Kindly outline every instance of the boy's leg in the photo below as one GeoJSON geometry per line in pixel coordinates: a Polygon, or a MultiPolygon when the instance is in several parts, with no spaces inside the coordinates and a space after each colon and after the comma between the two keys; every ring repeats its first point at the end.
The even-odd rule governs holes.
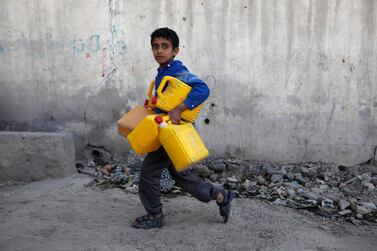
{"type": "Polygon", "coordinates": [[[197,199],[203,202],[209,202],[212,200],[216,200],[217,205],[219,206],[220,214],[222,216],[225,223],[227,222],[230,214],[231,203],[235,195],[232,191],[227,191],[222,188],[215,186],[211,183],[205,182],[200,178],[191,171],[193,170],[188,170],[181,172],[177,172],[174,167],[171,161],[168,169],[172,177],[177,183],[181,187],[197,199]]]}
{"type": "MultiPolygon", "coordinates": [[[[221,188],[215,186],[211,183],[207,182],[204,182],[201,178],[194,174],[191,170],[187,170],[182,172],[177,172],[169,158],[170,163],[168,169],[172,177],[180,187],[197,199],[203,202],[209,202],[218,198],[219,193],[225,194],[225,190],[221,188]]],[[[165,153],[167,156],[166,152],[165,153]]]]}
{"type": "Polygon", "coordinates": [[[142,203],[147,212],[152,215],[157,215],[162,213],[162,206],[160,202],[160,195],[161,197],[160,188],[160,183],[161,173],[163,169],[168,167],[171,162],[164,149],[161,146],[159,149],[153,152],[148,153],[142,164],[140,172],[139,192],[139,196],[142,203]]]}

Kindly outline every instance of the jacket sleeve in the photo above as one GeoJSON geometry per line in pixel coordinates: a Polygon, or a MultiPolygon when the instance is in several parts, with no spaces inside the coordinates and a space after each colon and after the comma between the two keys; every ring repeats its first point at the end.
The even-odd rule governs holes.
{"type": "Polygon", "coordinates": [[[183,103],[191,110],[195,108],[205,101],[208,97],[210,93],[210,91],[206,83],[193,74],[192,74],[188,72],[180,72],[182,73],[178,73],[175,77],[182,81],[190,86],[191,86],[192,89],[188,96],[184,101],[183,103]]]}

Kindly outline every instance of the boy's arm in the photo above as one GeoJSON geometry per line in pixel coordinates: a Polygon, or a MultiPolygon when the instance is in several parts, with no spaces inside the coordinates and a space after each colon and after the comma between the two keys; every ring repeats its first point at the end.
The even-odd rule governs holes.
{"type": "Polygon", "coordinates": [[[178,124],[180,122],[181,118],[181,113],[189,108],[183,103],[182,103],[176,107],[169,112],[168,115],[169,115],[171,120],[173,124],[178,124]]]}
{"type": "Polygon", "coordinates": [[[183,103],[185,104],[187,108],[191,110],[195,108],[205,101],[208,97],[210,93],[210,91],[206,83],[200,79],[196,76],[188,72],[182,72],[184,73],[177,74],[175,77],[187,84],[192,88],[188,96],[184,101],[183,103]]]}

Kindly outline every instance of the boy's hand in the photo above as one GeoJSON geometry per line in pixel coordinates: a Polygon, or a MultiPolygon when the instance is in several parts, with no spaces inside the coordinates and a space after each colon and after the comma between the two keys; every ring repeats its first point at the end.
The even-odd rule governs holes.
{"type": "Polygon", "coordinates": [[[170,117],[173,124],[179,124],[179,123],[181,119],[181,113],[187,109],[189,108],[183,103],[182,103],[169,112],[168,114],[170,117]]]}

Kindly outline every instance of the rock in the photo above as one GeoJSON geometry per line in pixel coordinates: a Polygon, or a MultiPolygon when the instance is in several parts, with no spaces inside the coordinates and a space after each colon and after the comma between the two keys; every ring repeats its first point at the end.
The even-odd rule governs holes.
{"type": "Polygon", "coordinates": [[[266,174],[270,175],[274,175],[272,174],[278,173],[280,172],[280,168],[276,165],[269,163],[264,163],[262,166],[262,172],[263,170],[266,174]]]}
{"type": "Polygon", "coordinates": [[[368,209],[373,210],[377,210],[377,206],[373,203],[371,202],[362,202],[358,204],[360,204],[360,205],[368,209]]]}
{"type": "Polygon", "coordinates": [[[313,192],[309,191],[305,191],[302,195],[306,198],[310,200],[317,200],[319,198],[317,194],[313,192]]]}
{"type": "Polygon", "coordinates": [[[371,178],[370,182],[374,185],[377,186],[377,177],[371,177],[371,178]]]}
{"type": "Polygon", "coordinates": [[[133,186],[126,187],[125,190],[125,191],[133,194],[137,194],[138,192],[138,187],[137,185],[133,185],[133,186]]]}
{"type": "Polygon", "coordinates": [[[319,167],[315,166],[310,168],[309,168],[308,172],[308,176],[313,180],[315,180],[316,179],[318,175],[318,171],[319,167]]]}
{"type": "Polygon", "coordinates": [[[317,184],[320,184],[323,185],[327,183],[323,180],[317,178],[315,181],[317,184]]]}
{"type": "Polygon", "coordinates": [[[305,167],[301,167],[301,173],[305,176],[309,176],[309,168],[305,167]]]}
{"type": "Polygon", "coordinates": [[[329,189],[329,186],[324,184],[325,185],[321,185],[320,184],[319,189],[324,192],[325,191],[329,189]]]}
{"type": "Polygon", "coordinates": [[[350,206],[350,203],[346,200],[339,200],[338,203],[337,203],[340,210],[344,210],[350,206]]]}
{"type": "Polygon", "coordinates": [[[357,180],[357,177],[355,177],[353,178],[348,180],[340,184],[339,187],[340,188],[346,187],[347,185],[352,183],[357,180]]]}
{"type": "Polygon", "coordinates": [[[356,191],[356,190],[349,187],[344,187],[343,186],[342,191],[346,196],[356,196],[358,195],[358,191],[356,191]]]}
{"type": "Polygon", "coordinates": [[[206,166],[201,164],[197,164],[199,165],[195,165],[195,167],[193,169],[194,171],[199,177],[206,178],[210,177],[211,173],[210,169],[206,166]]]}
{"type": "Polygon", "coordinates": [[[283,179],[283,175],[281,174],[273,174],[270,179],[272,179],[270,180],[274,183],[276,183],[282,180],[283,179]]]}
{"type": "Polygon", "coordinates": [[[371,176],[367,173],[365,173],[361,175],[361,179],[366,182],[370,182],[371,178],[371,176]]]}
{"type": "Polygon", "coordinates": [[[218,179],[218,174],[211,174],[209,178],[212,182],[216,182],[218,179]]]}
{"type": "Polygon", "coordinates": [[[286,206],[287,205],[287,201],[285,200],[283,200],[279,198],[277,198],[273,203],[273,204],[278,205],[286,206]]]}
{"type": "Polygon", "coordinates": [[[225,182],[224,187],[231,190],[237,190],[239,186],[239,182],[236,178],[232,177],[228,177],[225,182]]]}
{"type": "Polygon", "coordinates": [[[370,182],[366,182],[362,184],[364,185],[363,186],[367,188],[369,192],[370,191],[371,192],[375,190],[375,186],[371,183],[370,182]]]}
{"type": "Polygon", "coordinates": [[[222,172],[226,170],[227,169],[227,165],[224,161],[224,160],[219,159],[221,160],[219,160],[212,162],[208,163],[207,165],[209,168],[210,169],[216,172],[222,172]]]}
{"type": "Polygon", "coordinates": [[[293,181],[294,179],[294,174],[292,173],[288,173],[284,175],[284,179],[285,178],[290,181],[293,181]]]}
{"type": "Polygon", "coordinates": [[[287,190],[289,198],[294,198],[296,195],[296,191],[293,189],[288,188],[287,190]]]}
{"type": "Polygon", "coordinates": [[[252,183],[250,180],[246,179],[244,183],[243,182],[241,186],[244,191],[247,191],[250,186],[252,186],[253,181],[252,183]]]}
{"type": "Polygon", "coordinates": [[[355,213],[360,214],[367,214],[371,212],[372,210],[369,209],[362,206],[360,206],[355,203],[351,203],[351,208],[355,213]]]}
{"type": "Polygon", "coordinates": [[[361,214],[356,214],[356,218],[361,219],[363,218],[363,215],[361,214]]]}
{"type": "Polygon", "coordinates": [[[338,212],[338,214],[342,216],[352,213],[352,211],[348,209],[347,210],[343,210],[338,212]]]}
{"type": "Polygon", "coordinates": [[[337,166],[333,165],[332,165],[329,170],[329,173],[331,177],[334,177],[339,174],[340,171],[339,170],[337,166]]]}
{"type": "Polygon", "coordinates": [[[301,173],[296,173],[295,176],[295,180],[297,180],[300,184],[305,185],[307,181],[306,180],[302,175],[301,173]]]}

